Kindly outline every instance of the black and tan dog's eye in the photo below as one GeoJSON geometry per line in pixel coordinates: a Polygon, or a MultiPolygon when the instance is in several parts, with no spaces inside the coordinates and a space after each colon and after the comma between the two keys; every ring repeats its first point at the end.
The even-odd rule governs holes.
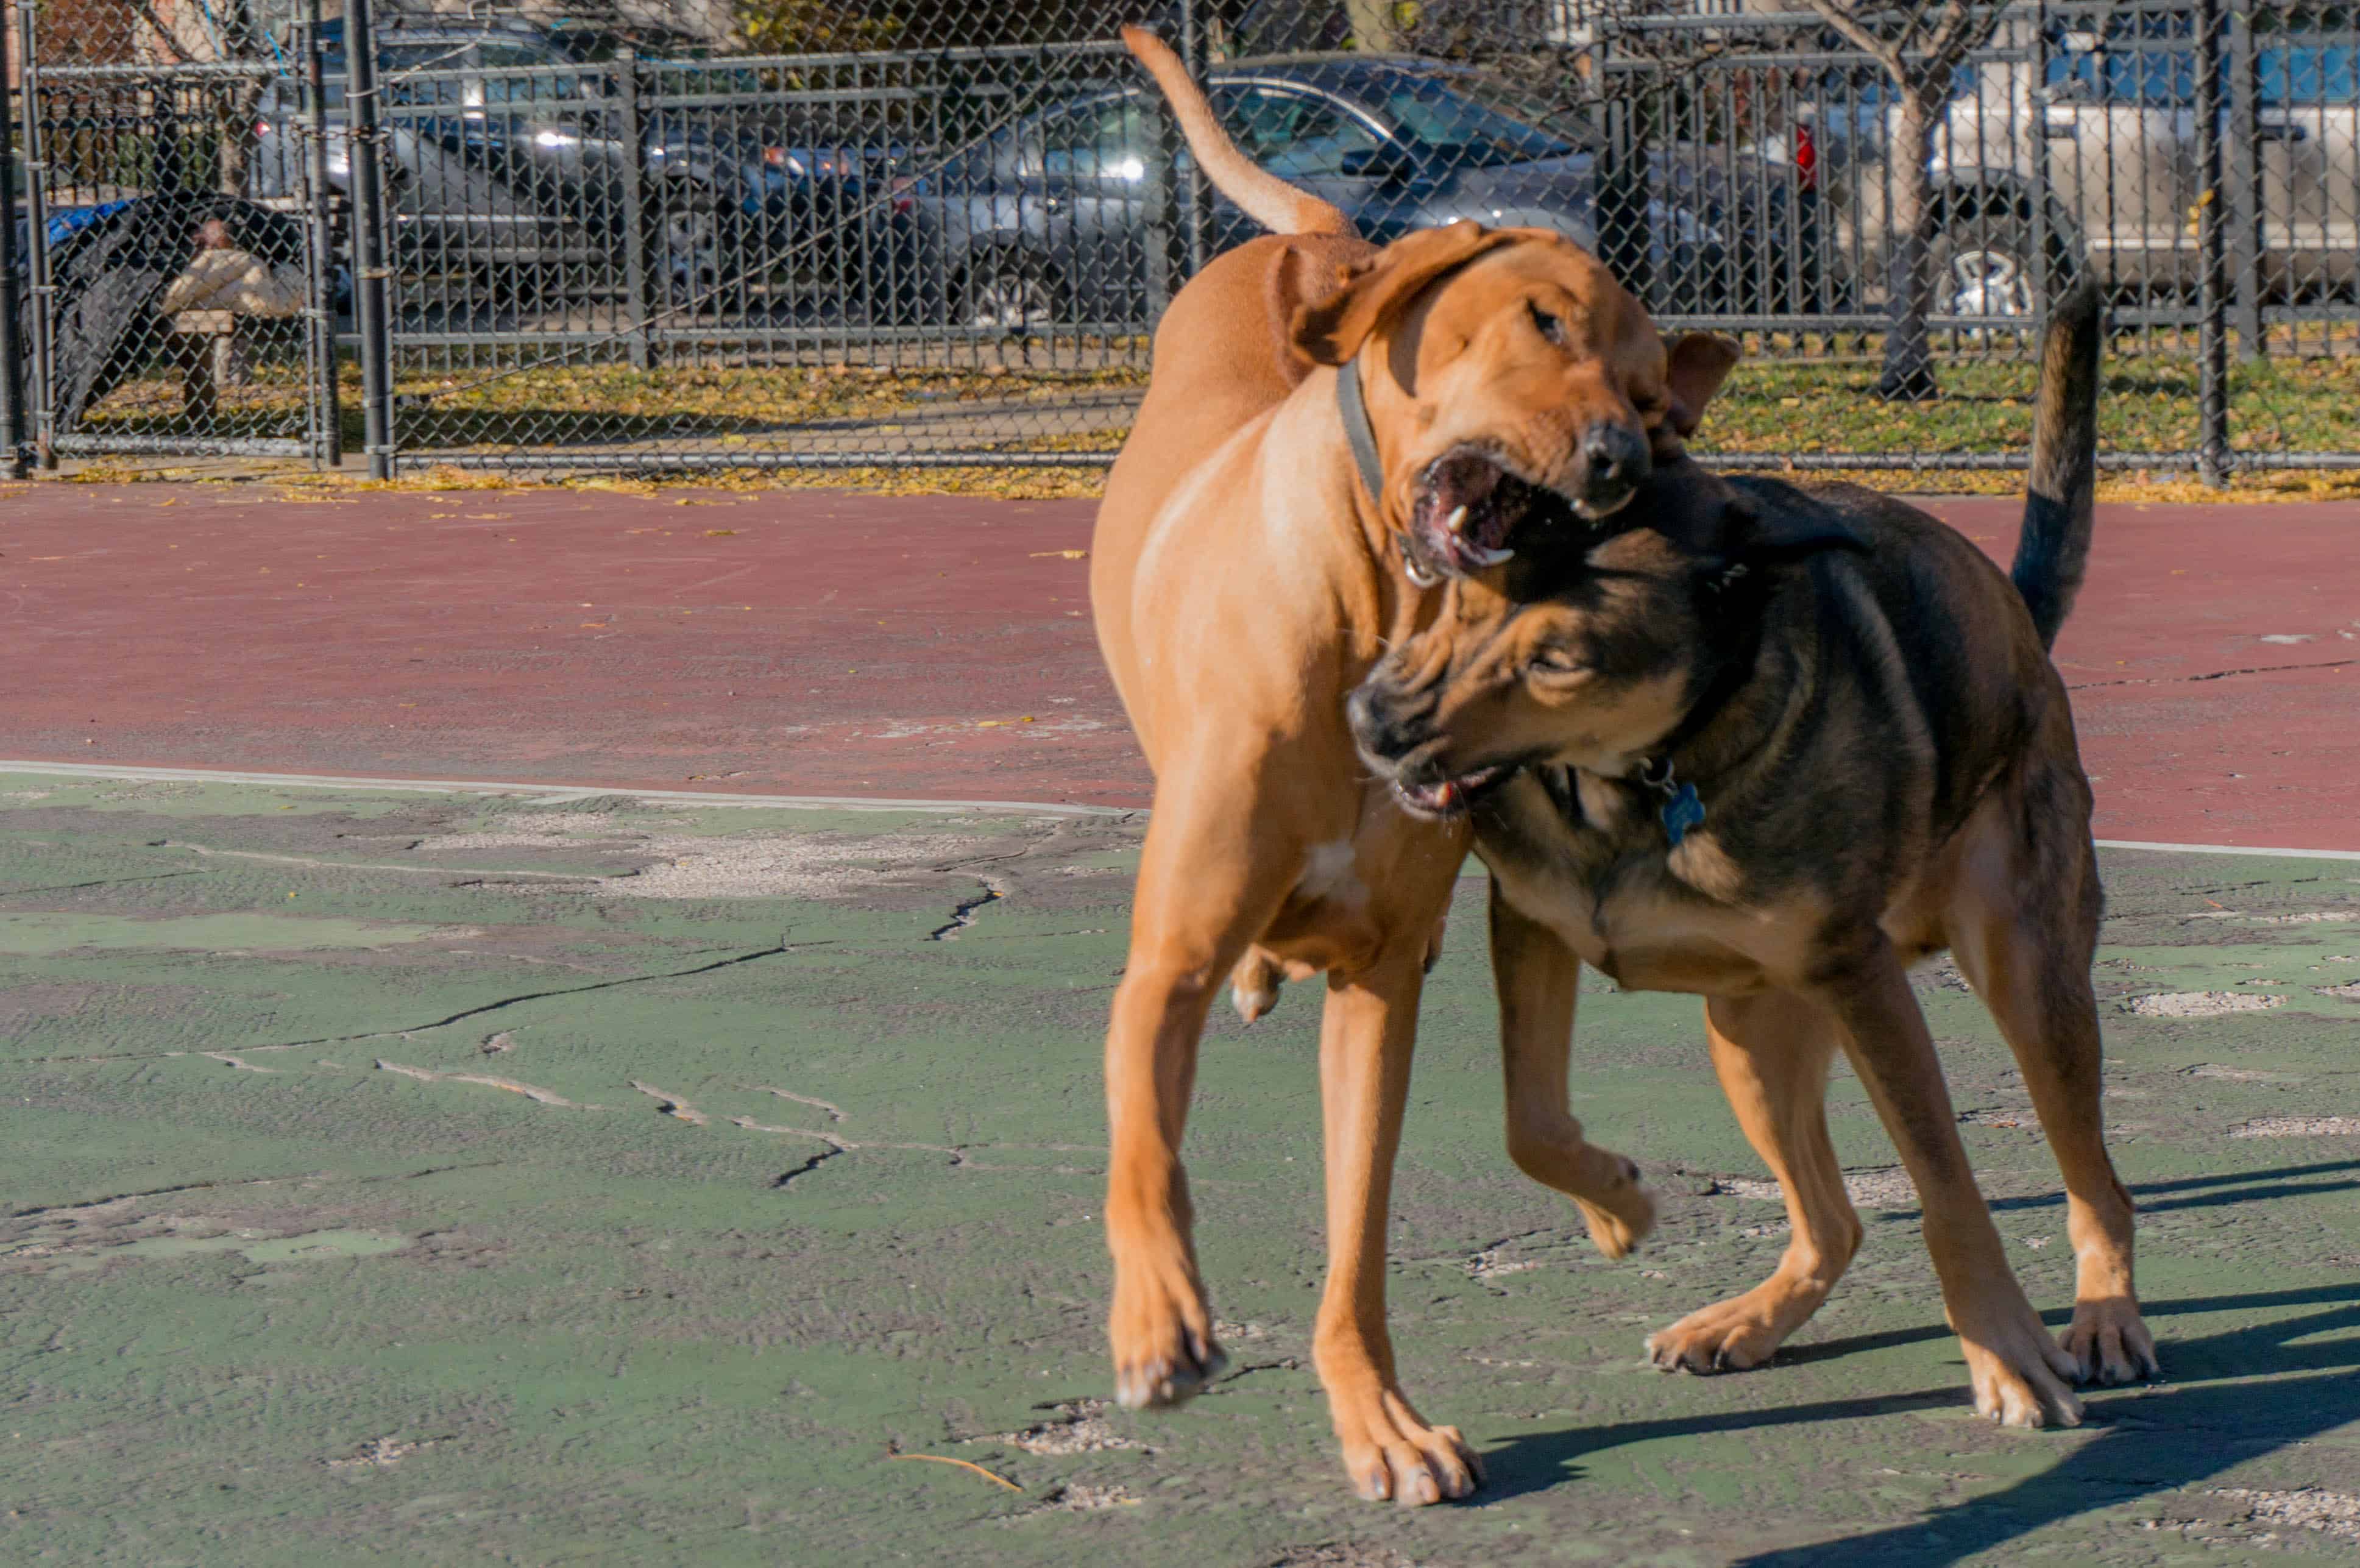
{"type": "Polygon", "coordinates": [[[1573,650],[1558,646],[1546,645],[1534,651],[1527,662],[1527,669],[1537,674],[1567,674],[1579,672],[1583,666],[1573,650]]]}
{"type": "Polygon", "coordinates": [[[1528,302],[1528,311],[1536,328],[1548,342],[1561,345],[1566,342],[1564,323],[1559,317],[1541,308],[1538,304],[1528,302]]]}

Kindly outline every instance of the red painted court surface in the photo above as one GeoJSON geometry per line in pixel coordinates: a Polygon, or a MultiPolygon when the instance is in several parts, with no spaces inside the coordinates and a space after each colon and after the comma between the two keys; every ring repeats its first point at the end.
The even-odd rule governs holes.
{"type": "MultiPolygon", "coordinates": [[[[624,496],[595,492],[366,494],[293,502],[263,487],[38,485],[1,492],[0,757],[45,761],[787,794],[1144,804],[1149,782],[1099,665],[1086,602],[1091,503],[883,498],[820,492],[624,496]]],[[[2360,850],[2360,504],[2102,507],[2090,581],[2057,652],[2075,699],[2103,838],[2360,850]]],[[[2016,501],[1940,501],[1934,510],[2003,559],[2013,543],[2016,501]]]]}

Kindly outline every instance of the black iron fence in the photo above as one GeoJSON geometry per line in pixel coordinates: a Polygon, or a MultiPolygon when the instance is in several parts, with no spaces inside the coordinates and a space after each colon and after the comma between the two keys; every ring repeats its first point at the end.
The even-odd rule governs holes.
{"type": "MultiPolygon", "coordinates": [[[[783,52],[756,54],[677,32],[518,21],[509,8],[371,16],[367,0],[279,14],[114,0],[18,0],[15,224],[0,240],[0,358],[19,379],[11,428],[33,459],[111,453],[369,454],[372,463],[616,470],[1107,462],[1131,424],[1161,306],[1202,260],[1253,231],[1196,177],[1157,97],[1110,36],[1128,7],[895,3],[739,8],[738,33],[783,52]]],[[[2114,326],[2102,435],[2109,465],[2202,471],[2360,466],[2360,17],[2350,5],[2076,1],[1975,12],[1950,35],[1906,10],[1705,16],[1610,13],[1563,0],[1196,4],[1160,16],[1204,76],[1223,122],[1259,162],[1340,204],[1372,239],[1456,218],[1553,227],[1590,244],[1671,328],[1732,333],[1750,351],[1707,433],[1721,465],[1955,470],[2022,463],[2041,318],[2058,291],[2088,273],[2107,288],[2114,326]]]]}

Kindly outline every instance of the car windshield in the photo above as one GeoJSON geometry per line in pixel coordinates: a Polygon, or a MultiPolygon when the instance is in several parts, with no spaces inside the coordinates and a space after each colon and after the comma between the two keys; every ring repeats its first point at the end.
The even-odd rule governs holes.
{"type": "Polygon", "coordinates": [[[2256,100],[2261,106],[2333,105],[2351,107],[2360,103],[2360,49],[2350,46],[2274,46],[2257,50],[2256,100]]]}
{"type": "Polygon", "coordinates": [[[1371,108],[1392,123],[1400,138],[1416,145],[1423,158],[1459,166],[1483,166],[1562,157],[1578,150],[1573,143],[1534,123],[1541,117],[1538,104],[1520,102],[1513,88],[1474,77],[1440,78],[1400,73],[1374,78],[1363,94],[1371,108]]]}
{"type": "MultiPolygon", "coordinates": [[[[2195,104],[2198,75],[2197,54],[2193,47],[2141,47],[2134,40],[2110,41],[2105,51],[2069,50],[2050,55],[2046,78],[2052,90],[2071,83],[2109,102],[2166,107],[2191,107],[2195,104]]],[[[2350,46],[2265,42],[2255,52],[2255,103],[2264,108],[2316,105],[2350,105],[2360,100],[2360,51],[2350,46]]],[[[2227,105],[2234,59],[2223,59],[2223,105],[2227,105]]]]}

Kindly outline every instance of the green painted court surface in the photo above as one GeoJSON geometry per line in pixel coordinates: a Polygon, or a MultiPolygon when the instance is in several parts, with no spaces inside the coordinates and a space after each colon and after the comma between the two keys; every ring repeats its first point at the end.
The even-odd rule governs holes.
{"type": "MultiPolygon", "coordinates": [[[[1894,1155],[1853,1081],[1839,1079],[1830,1116],[1870,1235],[1839,1293],[1768,1369],[1709,1379],[1644,1369],[1644,1333],[1769,1271],[1784,1217],[1713,1085],[1693,1001],[1590,990],[1579,1023],[1576,1106],[1596,1138],[1638,1157],[1663,1196],[1662,1228],[1625,1263],[1597,1258],[1565,1205],[1519,1177],[1502,1154],[1493,1025],[1474,877],[1428,996],[1396,1206],[1392,1318],[1409,1392],[1484,1452],[1491,1481],[1475,1504],[1406,1513],[1348,1496],[1306,1353],[1321,1261],[1313,993],[1248,1031],[1223,1012],[1207,1040],[1190,1146],[1204,1255],[1234,1370],[1183,1410],[1134,1415],[1105,1407],[1098,1038],[1122,948],[1137,819],[738,808],[14,776],[0,780],[0,1550],[6,1562],[300,1565],[370,1563],[1330,1564],[2348,1562],[2360,1547],[2360,861],[2112,852],[2103,996],[2114,1148],[2141,1205],[2140,1281],[2169,1380],[2093,1396],[2087,1427],[2027,1435],[1976,1421],[1894,1155]]],[[[2054,1171],[2004,1047],[1950,970],[1919,977],[1977,1168],[2034,1302],[2060,1322],[2072,1276],[2054,1171]]]]}

